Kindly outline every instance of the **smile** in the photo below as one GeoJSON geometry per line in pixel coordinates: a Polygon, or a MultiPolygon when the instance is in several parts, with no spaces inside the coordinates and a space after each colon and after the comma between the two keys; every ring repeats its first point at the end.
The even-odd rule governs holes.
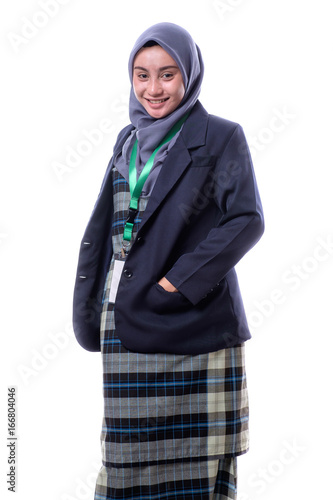
{"type": "Polygon", "coordinates": [[[158,100],[147,99],[149,103],[150,102],[152,104],[160,104],[168,100],[170,98],[164,98],[166,99],[158,100]]]}

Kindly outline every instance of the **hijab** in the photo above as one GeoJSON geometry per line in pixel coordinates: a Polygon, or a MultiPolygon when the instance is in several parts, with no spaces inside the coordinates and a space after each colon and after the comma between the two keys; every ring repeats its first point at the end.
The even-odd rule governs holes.
{"type": "MultiPolygon", "coordinates": [[[[116,168],[128,181],[128,168],[133,144],[138,138],[138,151],[136,163],[137,175],[141,173],[144,166],[155,149],[172,127],[178,121],[193,108],[199,97],[204,71],[204,67],[200,49],[186,30],[176,24],[163,22],[152,26],[142,33],[135,43],[129,58],[128,67],[131,84],[133,80],[133,65],[135,57],[140,49],[148,42],[153,41],[162,47],[176,62],[180,70],[184,82],[185,94],[179,106],[170,114],[159,119],[153,118],[136,98],[132,84],[130,93],[129,106],[130,121],[135,128],[126,141],[123,147],[122,152],[115,161],[116,168]]],[[[161,166],[169,150],[177,139],[178,133],[171,141],[163,146],[156,155],[153,168],[144,187],[143,195],[151,192],[161,166]]]]}

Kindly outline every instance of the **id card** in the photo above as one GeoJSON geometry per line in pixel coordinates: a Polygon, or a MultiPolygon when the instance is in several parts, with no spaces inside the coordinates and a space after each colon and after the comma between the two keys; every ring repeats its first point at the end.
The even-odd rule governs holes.
{"type": "Polygon", "coordinates": [[[120,280],[125,262],[125,260],[121,260],[115,259],[113,272],[109,296],[109,302],[114,303],[115,303],[116,296],[120,280]]]}

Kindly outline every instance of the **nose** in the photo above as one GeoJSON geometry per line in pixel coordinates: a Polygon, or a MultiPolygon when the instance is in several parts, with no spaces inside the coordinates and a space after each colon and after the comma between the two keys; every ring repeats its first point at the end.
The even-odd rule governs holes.
{"type": "Polygon", "coordinates": [[[152,77],[149,82],[148,89],[148,94],[152,96],[160,95],[163,91],[161,84],[158,78],[156,78],[152,77]]]}

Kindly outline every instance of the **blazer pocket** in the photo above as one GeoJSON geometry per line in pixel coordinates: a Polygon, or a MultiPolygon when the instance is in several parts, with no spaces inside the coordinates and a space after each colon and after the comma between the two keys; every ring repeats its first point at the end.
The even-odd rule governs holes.
{"type": "Polygon", "coordinates": [[[192,158],[191,167],[195,168],[198,167],[213,167],[215,166],[217,157],[215,156],[195,156],[193,157],[192,158]]]}
{"type": "Polygon", "coordinates": [[[165,290],[162,286],[157,283],[155,283],[152,289],[152,294],[150,297],[150,304],[152,309],[159,314],[174,312],[178,311],[177,312],[190,309],[192,305],[188,299],[179,291],[175,292],[169,292],[165,290]]]}

